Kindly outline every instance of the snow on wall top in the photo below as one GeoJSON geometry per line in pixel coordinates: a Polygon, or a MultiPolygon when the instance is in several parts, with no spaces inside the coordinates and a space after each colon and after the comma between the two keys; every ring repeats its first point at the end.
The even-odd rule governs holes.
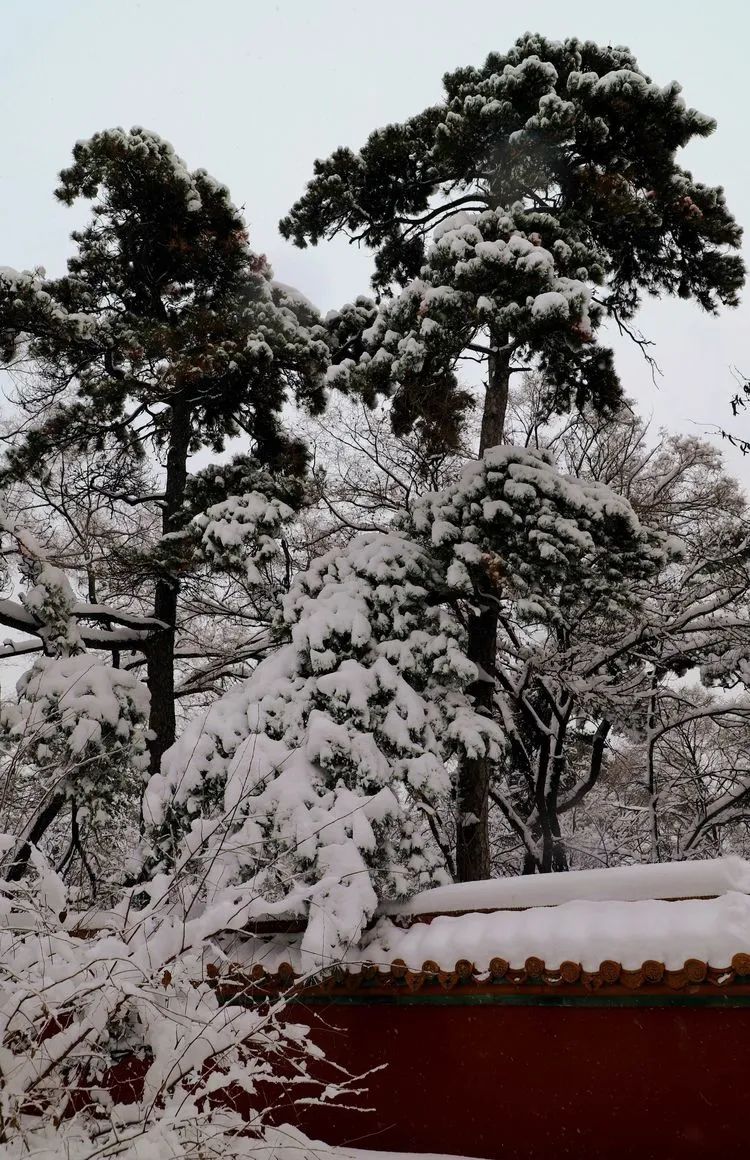
{"type": "Polygon", "coordinates": [[[750,894],[750,863],[738,857],[727,857],[712,860],[639,865],[512,878],[495,879],[444,886],[421,892],[406,901],[382,905],[380,913],[391,916],[407,917],[420,915],[554,906],[573,901],[615,901],[630,902],[660,899],[712,898],[732,891],[750,894]]]}
{"type": "MultiPolygon", "coordinates": [[[[380,918],[358,947],[349,947],[341,965],[356,974],[364,966],[375,965],[387,972],[396,961],[418,973],[428,961],[449,972],[459,960],[469,960],[479,977],[490,972],[491,961],[499,956],[513,969],[523,968],[528,958],[539,958],[549,969],[556,970],[564,963],[578,963],[584,971],[597,972],[603,962],[612,961],[633,972],[649,962],[661,963],[668,971],[680,970],[688,960],[698,960],[714,968],[727,969],[737,955],[750,955],[750,896],[731,891],[717,898],[679,901],[647,900],[632,902],[608,901],[570,901],[557,906],[515,911],[436,916],[430,923],[418,922],[405,929],[386,917],[380,918]]],[[[287,963],[297,975],[304,973],[299,936],[278,935],[270,939],[233,935],[224,948],[229,960],[246,970],[258,964],[271,973],[287,963]]]]}
{"type": "MultiPolygon", "coordinates": [[[[356,973],[365,963],[387,970],[397,961],[418,972],[427,960],[450,972],[459,960],[469,960],[480,975],[489,971],[492,958],[501,957],[513,968],[522,968],[529,957],[539,958],[553,971],[565,962],[578,963],[584,971],[598,971],[602,962],[614,961],[627,970],[637,970],[651,960],[670,970],[679,970],[687,960],[699,960],[715,968],[727,968],[736,955],[750,954],[750,865],[738,857],[708,861],[636,866],[452,885],[423,892],[407,902],[382,906],[378,920],[357,946],[350,946],[341,965],[356,973]],[[428,922],[413,921],[417,915],[436,915],[428,922]]],[[[224,950],[232,961],[246,967],[259,963],[270,972],[287,962],[297,974],[302,972],[298,936],[280,934],[270,939],[245,935],[234,936],[224,950]]]]}
{"type": "Polygon", "coordinates": [[[638,970],[645,962],[656,961],[669,970],[679,970],[688,959],[696,959],[715,967],[727,967],[735,955],[750,952],[750,896],[733,891],[715,899],[672,902],[657,900],[630,902],[608,901],[570,901],[554,907],[437,917],[430,923],[416,923],[404,931],[387,918],[379,920],[360,951],[360,960],[385,967],[400,959],[412,970],[421,970],[426,960],[434,961],[442,970],[452,970],[459,959],[468,959],[480,973],[488,971],[491,959],[499,955],[513,968],[522,968],[527,959],[534,956],[556,970],[564,962],[579,963],[584,971],[597,971],[601,963],[611,959],[627,970],[638,970]]]}

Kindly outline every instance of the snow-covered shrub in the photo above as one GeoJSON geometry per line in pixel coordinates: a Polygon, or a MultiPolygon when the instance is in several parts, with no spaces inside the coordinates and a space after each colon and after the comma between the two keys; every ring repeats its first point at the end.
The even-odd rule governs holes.
{"type": "Polygon", "coordinates": [[[21,602],[41,625],[40,634],[47,654],[59,656],[70,656],[84,650],[78,628],[72,614],[75,601],[74,594],[65,574],[42,558],[40,551],[35,543],[31,546],[30,537],[26,536],[27,552],[31,554],[24,569],[32,582],[28,589],[21,595],[21,602]]]}
{"type": "MultiPolygon", "coordinates": [[[[0,709],[0,739],[8,789],[3,798],[2,827],[16,831],[16,846],[10,857],[10,877],[22,876],[32,847],[42,841],[61,869],[79,860],[92,896],[97,892],[103,861],[98,851],[94,868],[84,849],[86,832],[102,837],[109,828],[121,829],[122,805],[129,804],[131,825],[136,820],[143,773],[148,763],[147,747],[148,689],[132,672],[113,667],[98,655],[86,652],[74,611],[75,597],[65,574],[44,559],[34,539],[0,516],[0,525],[14,536],[22,552],[23,569],[31,582],[20,601],[37,623],[45,652],[17,682],[18,700],[4,702],[0,709]]],[[[122,872],[122,860],[111,863],[122,872]]]]}
{"type": "Polygon", "coordinates": [[[283,525],[293,517],[294,513],[290,507],[275,497],[253,491],[247,494],[232,496],[208,508],[206,512],[195,518],[194,524],[200,535],[200,548],[204,556],[213,563],[225,568],[242,563],[249,583],[261,583],[259,565],[276,559],[281,551],[279,541],[283,525]]]}
{"type": "MultiPolygon", "coordinates": [[[[284,1156],[284,1147],[294,1148],[296,1160],[308,1154],[308,1142],[293,1129],[267,1127],[268,1111],[288,1102],[295,1088],[304,1099],[334,1100],[348,1084],[334,1084],[321,1090],[308,1073],[309,1063],[322,1057],[302,1026],[286,1021],[283,996],[260,1006],[222,1002],[220,988],[225,969],[215,936],[245,919],[227,892],[203,910],[182,881],[164,876],[144,888],[149,903],[137,911],[124,896],[111,912],[92,915],[86,938],[75,930],[81,917],[70,913],[66,886],[37,850],[32,852],[33,873],[20,883],[0,882],[0,1151],[7,1160],[88,1160],[105,1156],[133,1160],[201,1160],[211,1154],[228,1158],[284,1156]]],[[[15,837],[0,835],[0,849],[12,848],[15,837]]]]}
{"type": "Polygon", "coordinates": [[[113,668],[89,653],[65,657],[40,657],[18,683],[18,702],[7,701],[0,710],[4,754],[2,758],[13,793],[4,802],[4,825],[12,825],[18,836],[15,874],[22,871],[30,843],[42,846],[71,884],[77,877],[79,895],[101,900],[121,883],[137,840],[138,803],[148,762],[147,744],[148,690],[131,672],[113,668]]]}
{"type": "Polygon", "coordinates": [[[451,869],[451,829],[456,811],[455,767],[464,758],[489,758],[498,773],[508,741],[517,741],[522,724],[509,695],[484,712],[474,697],[479,670],[464,654],[465,625],[477,604],[491,598],[509,624],[511,660],[533,673],[538,653],[564,650],[568,627],[583,615],[610,626],[628,619],[640,599],[639,581],[656,573],[670,557],[665,537],[642,527],[629,504],[605,486],[572,479],[556,470],[548,453],[501,446],[466,466],[459,481],[439,492],[422,494],[390,534],[369,533],[323,556],[295,580],[283,603],[281,621],[288,640],[243,686],[216,701],[165,756],[161,773],[150,781],[144,804],[147,864],[158,869],[217,846],[205,876],[206,896],[232,882],[256,914],[290,912],[307,917],[301,961],[315,965],[335,963],[348,945],[357,943],[379,900],[416,889],[451,869]]]}
{"type": "Polygon", "coordinates": [[[90,780],[92,793],[103,790],[97,779],[96,769],[105,761],[110,777],[121,766],[143,769],[147,766],[146,745],[147,689],[132,673],[106,665],[90,654],[83,653],[75,656],[39,658],[18,682],[18,703],[6,705],[1,716],[10,738],[23,739],[28,753],[40,763],[54,763],[60,769],[79,764],[76,780],[80,791],[90,780]],[[87,764],[93,772],[87,773],[87,764]]]}
{"type": "Polygon", "coordinates": [[[459,751],[497,750],[503,739],[497,727],[474,712],[463,690],[477,673],[461,652],[461,627],[430,597],[441,580],[421,546],[397,535],[366,534],[344,550],[327,553],[295,580],[281,613],[290,641],[263,662],[244,685],[216,701],[202,718],[193,721],[163,760],[162,773],[151,779],[144,802],[150,866],[159,868],[206,851],[205,895],[234,882],[238,898],[255,913],[296,913],[308,916],[302,959],[310,965],[335,963],[346,945],[358,940],[381,895],[399,895],[433,880],[437,869],[426,836],[440,843],[443,819],[450,811],[450,759],[459,751]]]}
{"type": "MultiPolygon", "coordinates": [[[[281,542],[285,529],[305,499],[305,486],[301,477],[280,471],[272,473],[251,456],[237,455],[226,465],[210,465],[188,479],[184,508],[193,515],[184,535],[191,543],[194,559],[205,562],[211,569],[239,573],[251,586],[263,583],[261,570],[273,564],[282,554],[281,542]]],[[[306,453],[301,445],[288,440],[285,444],[293,461],[295,452],[300,458],[300,468],[304,465],[306,453]]]]}

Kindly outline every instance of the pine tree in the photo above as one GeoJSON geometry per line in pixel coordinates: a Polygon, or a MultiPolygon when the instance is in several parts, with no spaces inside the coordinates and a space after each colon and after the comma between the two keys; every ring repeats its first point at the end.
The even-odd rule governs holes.
{"type": "MultiPolygon", "coordinates": [[[[664,536],[642,527],[629,503],[603,485],[572,480],[556,470],[548,453],[507,447],[491,449],[480,461],[467,464],[458,483],[422,495],[389,533],[368,533],[326,554],[296,578],[283,604],[279,628],[287,642],[241,686],[216,701],[202,719],[196,719],[164,757],[161,773],[152,777],[146,794],[147,860],[153,873],[193,856],[199,848],[211,864],[211,883],[237,882],[239,899],[254,899],[256,916],[291,913],[308,919],[302,946],[309,966],[334,963],[360,936],[379,899],[409,892],[438,875],[461,876],[451,846],[455,797],[466,838],[457,855],[486,841],[486,796],[479,763],[499,766],[507,750],[518,744],[524,723],[483,713],[470,693],[487,678],[466,656],[465,608],[482,597],[488,572],[498,588],[499,615],[512,644],[525,651],[533,679],[533,640],[561,640],[582,614],[621,626],[641,608],[643,582],[663,567],[669,553],[664,536]],[[470,782],[455,783],[455,766],[476,771],[470,782]]],[[[553,752],[536,816],[544,834],[544,869],[550,869],[559,834],[553,830],[564,765],[553,752]]],[[[544,721],[554,750],[557,703],[552,689],[526,710],[544,721]]],[[[522,834],[532,812],[515,815],[522,834]]],[[[578,702],[571,693],[562,708],[569,715],[578,702]]]]}
{"type": "MultiPolygon", "coordinates": [[[[372,134],[358,154],[345,147],[315,165],[315,177],[279,227],[301,247],[343,232],[374,250],[377,305],[359,301],[331,321],[336,352],[330,381],[358,388],[370,402],[380,394],[392,396],[395,427],[403,431],[419,421],[441,444],[455,442],[471,398],[458,377],[462,359],[482,361],[486,375],[479,453],[502,442],[511,375],[533,364],[541,369],[547,388],[546,405],[551,413],[591,402],[599,408],[613,408],[622,396],[611,353],[598,339],[599,327],[608,318],[638,341],[631,324],[643,295],[673,294],[693,299],[708,312],[736,302],[745,272],[736,251],[742,234],[726,206],[722,189],[701,184],[674,160],[678,149],[713,132],[714,121],[684,104],[677,82],[660,88],[641,70],[631,52],[573,39],[560,43],[527,33],[505,54],[492,53],[482,67],[464,67],[444,77],[445,102],[372,134]]],[[[483,601],[470,620],[468,653],[485,674],[494,674],[497,618],[492,601],[483,601]]],[[[485,877],[489,871],[484,843],[460,856],[464,877],[485,877]]],[[[476,704],[491,713],[494,683],[485,680],[475,688],[476,704]]],[[[480,781],[488,785],[490,771],[483,766],[480,781]]],[[[484,585],[492,597],[492,577],[484,585]]]]}
{"type": "Polygon", "coordinates": [[[305,470],[305,448],[285,435],[279,415],[289,397],[316,411],[321,408],[329,341],[313,309],[300,296],[273,282],[266,258],[249,250],[244,223],[227,190],[202,170],[190,172],[169,144],[145,129],[108,130],[74,146],[72,166],[62,172],[56,196],[67,205],[82,197],[92,202],[90,223],[72,235],[76,247],[65,277],[47,280],[42,273],[0,272],[0,327],[5,363],[33,369],[35,387],[26,400],[36,416],[6,461],[5,480],[39,472],[58,450],[103,450],[139,461],[152,449],[161,462],[164,484],[160,496],[131,496],[128,502],[159,504],[163,538],[148,562],[154,587],[154,616],[162,628],[145,644],[151,697],[152,769],[175,736],[174,681],[175,625],[181,573],[195,538],[184,531],[197,513],[186,500],[189,456],[202,448],[221,449],[227,437],[247,434],[257,466],[294,476],[305,470]]]}
{"type": "MultiPolygon", "coordinates": [[[[509,446],[489,449],[481,460],[466,467],[459,481],[436,493],[426,493],[415,504],[407,523],[414,537],[427,542],[461,612],[489,598],[497,622],[498,686],[487,717],[501,721],[506,743],[503,761],[493,764],[497,772],[505,764],[522,786],[513,803],[485,752],[461,756],[457,790],[458,814],[456,872],[458,879],[470,878],[478,851],[481,862],[489,865],[488,804],[494,780],[495,800],[501,797],[509,824],[525,844],[537,851],[537,861],[529,860],[528,869],[564,869],[557,810],[566,775],[566,732],[581,703],[595,696],[582,673],[565,678],[565,669],[585,633],[589,663],[613,636],[618,643],[643,613],[644,590],[671,557],[664,535],[642,526],[629,503],[605,485],[566,477],[554,466],[550,453],[509,446]]],[[[622,677],[616,664],[609,673],[594,664],[601,700],[622,677]]],[[[483,709],[483,687],[492,685],[490,670],[479,672],[469,691],[480,714],[483,709]]]]}
{"type": "Polygon", "coordinates": [[[244,683],[215,701],[205,715],[194,719],[164,757],[162,771],[151,778],[144,801],[146,863],[151,875],[176,867],[197,854],[208,865],[207,890],[236,883],[236,897],[253,906],[255,915],[305,915],[308,924],[302,947],[306,967],[337,963],[347,946],[356,946],[380,899],[429,884],[451,856],[444,835],[450,795],[450,763],[458,753],[476,755],[503,743],[498,725],[475,714],[462,690],[474,672],[461,651],[462,626],[428,597],[441,582],[430,553],[412,538],[373,532],[323,556],[296,578],[283,604],[279,628],[286,642],[244,683]]]}

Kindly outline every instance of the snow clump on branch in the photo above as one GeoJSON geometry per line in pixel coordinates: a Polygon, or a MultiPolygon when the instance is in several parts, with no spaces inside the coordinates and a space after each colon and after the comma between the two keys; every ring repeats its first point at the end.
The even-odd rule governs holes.
{"type": "Polygon", "coordinates": [[[381,895],[399,895],[440,878],[426,834],[439,834],[439,816],[451,790],[448,763],[459,747],[495,751],[503,740],[498,728],[475,713],[462,690],[477,674],[460,649],[460,628],[428,597],[436,582],[429,558],[420,546],[396,535],[367,534],[355,540],[346,551],[328,553],[296,580],[284,604],[283,615],[291,640],[263,663],[243,686],[214,703],[204,717],[193,722],[163,760],[162,773],[151,779],[143,806],[151,842],[150,858],[156,866],[205,853],[207,896],[230,881],[237,884],[236,899],[248,918],[264,913],[297,913],[308,917],[302,952],[307,966],[335,963],[345,946],[358,940],[381,895]],[[415,819],[405,809],[407,795],[418,808],[415,819]]]}
{"type": "Polygon", "coordinates": [[[452,814],[452,771],[459,756],[500,758],[506,743],[505,729],[475,708],[471,690],[479,671],[464,653],[465,629],[459,603],[470,610],[488,591],[521,621],[564,625],[566,604],[582,599],[614,618],[632,604],[630,581],[658,570],[668,558],[664,537],[641,526],[630,505],[604,486],[570,479],[556,471],[547,453],[500,446],[466,467],[458,484],[423,496],[392,533],[360,535],[346,549],[329,552],[296,579],[283,603],[281,621],[288,640],[245,684],[216,701],[165,755],[161,773],[151,779],[145,798],[147,864],[156,869],[201,856],[205,861],[206,896],[232,882],[246,920],[268,914],[295,914],[308,918],[301,951],[306,968],[334,963],[361,935],[381,898],[402,895],[444,876],[451,859],[445,824],[452,814]]]}

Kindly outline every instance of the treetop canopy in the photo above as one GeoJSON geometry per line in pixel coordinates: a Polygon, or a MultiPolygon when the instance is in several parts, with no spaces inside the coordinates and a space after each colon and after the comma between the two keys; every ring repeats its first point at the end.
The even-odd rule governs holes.
{"type": "Polygon", "coordinates": [[[434,423],[438,411],[451,438],[468,400],[458,387],[457,360],[480,355],[540,365],[549,382],[551,407],[560,411],[589,401],[612,408],[622,396],[609,351],[597,342],[597,326],[608,316],[626,330],[644,294],[692,297],[708,312],[737,303],[745,272],[738,250],[742,233],[726,205],[723,189],[699,183],[675,161],[677,150],[714,131],[715,121],[685,104],[678,84],[655,85],[628,50],[570,39],[560,43],[527,33],[505,54],[491,53],[483,66],[458,69],[444,77],[445,100],[404,121],[374,131],[358,152],[346,147],[315,163],[313,180],[280,224],[281,233],[301,247],[341,233],[375,251],[374,288],[380,305],[374,323],[360,302],[333,321],[340,344],[334,359],[337,386],[354,385],[368,396],[394,395],[396,425],[407,429],[418,417],[434,423]],[[538,251],[533,266],[518,251],[532,246],[538,251]]]}

